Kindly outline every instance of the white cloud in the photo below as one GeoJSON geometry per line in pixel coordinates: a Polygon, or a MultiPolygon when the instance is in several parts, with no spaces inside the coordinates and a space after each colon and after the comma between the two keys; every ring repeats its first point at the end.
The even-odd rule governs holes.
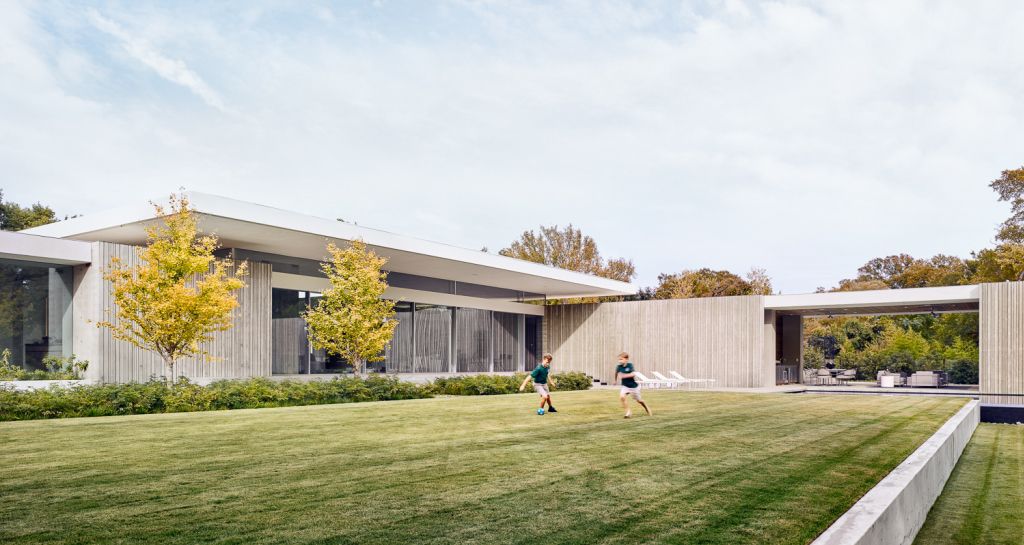
{"type": "Polygon", "coordinates": [[[1003,169],[1021,166],[1019,127],[1024,126],[1023,34],[1024,6],[1009,2],[967,6],[960,2],[715,3],[685,7],[595,1],[554,4],[450,3],[436,8],[381,5],[365,9],[332,5],[326,19],[322,8],[248,5],[242,14],[213,4],[121,5],[114,19],[63,5],[16,5],[0,24],[0,171],[6,196],[27,201],[42,200],[70,214],[170,192],[181,185],[479,249],[497,250],[527,228],[573,222],[595,237],[605,255],[633,257],[646,285],[660,273],[707,265],[744,272],[754,265],[765,267],[785,292],[809,291],[850,275],[869,258],[896,252],[964,254],[987,244],[1007,211],[985,184],[1003,169]],[[163,86],[122,76],[124,65],[140,63],[219,109],[238,113],[226,116],[184,104],[163,86]],[[112,37],[129,58],[105,55],[112,37]]]}
{"type": "Polygon", "coordinates": [[[223,112],[227,112],[224,102],[217,92],[213,90],[210,86],[183,61],[167,57],[147,43],[144,39],[131,35],[115,22],[101,15],[97,10],[90,8],[87,12],[90,20],[96,28],[110,35],[118,40],[126,53],[152,70],[166,80],[186,88],[210,106],[223,112]]]}

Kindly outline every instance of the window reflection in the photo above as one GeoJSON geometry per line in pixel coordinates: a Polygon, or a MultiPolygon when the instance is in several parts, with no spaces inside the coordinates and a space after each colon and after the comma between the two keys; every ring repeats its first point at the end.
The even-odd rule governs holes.
{"type": "MultiPolygon", "coordinates": [[[[396,301],[395,306],[395,319],[398,323],[391,341],[385,349],[383,361],[367,363],[366,372],[409,373],[490,372],[510,372],[533,368],[539,349],[541,317],[468,308],[457,308],[441,305],[396,301]]],[[[324,350],[310,350],[305,322],[301,316],[304,309],[318,305],[321,293],[282,289],[273,289],[273,374],[327,374],[352,372],[352,366],[342,358],[327,354],[324,350]]]]}
{"type": "Polygon", "coordinates": [[[72,268],[9,260],[0,260],[0,350],[10,350],[9,363],[27,370],[44,370],[43,359],[48,356],[71,356],[71,290],[73,275],[72,268]]]}

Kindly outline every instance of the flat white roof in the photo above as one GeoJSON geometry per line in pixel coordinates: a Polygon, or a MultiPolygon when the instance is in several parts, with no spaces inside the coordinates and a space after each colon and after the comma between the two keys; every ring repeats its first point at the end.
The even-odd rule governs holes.
{"type": "Polygon", "coordinates": [[[88,243],[71,240],[64,240],[29,234],[0,231],[0,258],[16,260],[66,265],[90,264],[91,258],[91,249],[88,243]]]}
{"type": "MultiPolygon", "coordinates": [[[[551,298],[627,295],[637,292],[632,284],[561,269],[507,257],[430,241],[229,198],[197,192],[187,192],[187,198],[198,216],[201,231],[218,236],[223,247],[247,249],[288,256],[320,260],[325,257],[325,245],[331,241],[342,242],[361,239],[377,253],[388,259],[387,270],[541,294],[551,298]]],[[[86,215],[23,231],[29,234],[84,241],[102,241],[129,244],[142,244],[146,241],[145,227],[156,220],[152,204],[142,203],[86,215]]],[[[166,203],[166,198],[153,201],[166,203]]]]}
{"type": "Polygon", "coordinates": [[[959,312],[976,310],[980,299],[980,286],[976,285],[837,292],[790,295],[775,295],[765,296],[765,309],[809,315],[830,314],[883,314],[942,312],[959,312]]]}

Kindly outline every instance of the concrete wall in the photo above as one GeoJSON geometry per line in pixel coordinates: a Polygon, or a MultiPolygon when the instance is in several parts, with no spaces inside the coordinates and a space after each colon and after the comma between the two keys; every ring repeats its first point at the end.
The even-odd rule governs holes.
{"type": "Polygon", "coordinates": [[[1024,405],[1024,283],[1020,282],[982,284],[980,297],[979,336],[980,359],[979,363],[981,399],[983,403],[1024,405]]]}
{"type": "Polygon", "coordinates": [[[544,324],[544,350],[552,353],[555,359],[554,368],[559,371],[578,370],[605,381],[613,380],[616,356],[621,351],[629,352],[640,373],[677,371],[686,377],[716,379],[718,386],[741,387],[760,387],[774,384],[774,356],[766,358],[765,333],[765,314],[762,296],[712,298],[547,306],[544,324]]]}
{"type": "Polygon", "coordinates": [[[811,544],[814,545],[911,545],[927,517],[929,510],[942,491],[949,477],[980,420],[980,402],[972,400],[946,423],[931,437],[865,495],[811,544]]]}
{"type": "MultiPolygon", "coordinates": [[[[143,381],[163,375],[165,367],[158,356],[112,337],[108,328],[97,328],[97,322],[113,318],[112,285],[101,277],[113,257],[118,257],[126,265],[130,266],[136,263],[135,247],[110,243],[98,242],[92,244],[92,265],[75,267],[73,311],[75,354],[91,362],[84,378],[105,382],[122,382],[143,381]]],[[[192,357],[180,360],[176,366],[176,375],[207,379],[267,376],[271,375],[271,268],[269,264],[251,263],[245,286],[237,295],[240,305],[234,312],[232,329],[215,333],[212,341],[203,346],[211,358],[192,357]]]]}
{"type": "Polygon", "coordinates": [[[775,366],[777,361],[778,345],[779,340],[778,335],[778,317],[776,311],[772,310],[765,310],[763,324],[763,352],[762,359],[766,366],[775,366]]]}

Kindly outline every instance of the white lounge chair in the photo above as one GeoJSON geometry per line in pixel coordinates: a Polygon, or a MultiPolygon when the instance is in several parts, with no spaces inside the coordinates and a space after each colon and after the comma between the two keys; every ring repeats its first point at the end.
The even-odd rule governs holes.
{"type": "Polygon", "coordinates": [[[660,380],[653,380],[648,378],[642,374],[638,372],[634,372],[634,377],[639,384],[644,385],[650,386],[654,388],[667,387],[672,385],[669,382],[660,380]]]}
{"type": "Polygon", "coordinates": [[[683,381],[688,384],[692,386],[708,387],[712,385],[717,379],[701,379],[687,378],[675,371],[670,371],[670,374],[678,380],[683,381]]]}
{"type": "Polygon", "coordinates": [[[687,381],[684,381],[677,379],[667,377],[656,371],[653,371],[652,373],[656,379],[661,381],[667,383],[670,388],[677,388],[687,381]]]}
{"type": "Polygon", "coordinates": [[[680,385],[691,389],[695,386],[704,384],[699,381],[695,379],[686,378],[677,372],[673,371],[669,372],[680,385]]]}

